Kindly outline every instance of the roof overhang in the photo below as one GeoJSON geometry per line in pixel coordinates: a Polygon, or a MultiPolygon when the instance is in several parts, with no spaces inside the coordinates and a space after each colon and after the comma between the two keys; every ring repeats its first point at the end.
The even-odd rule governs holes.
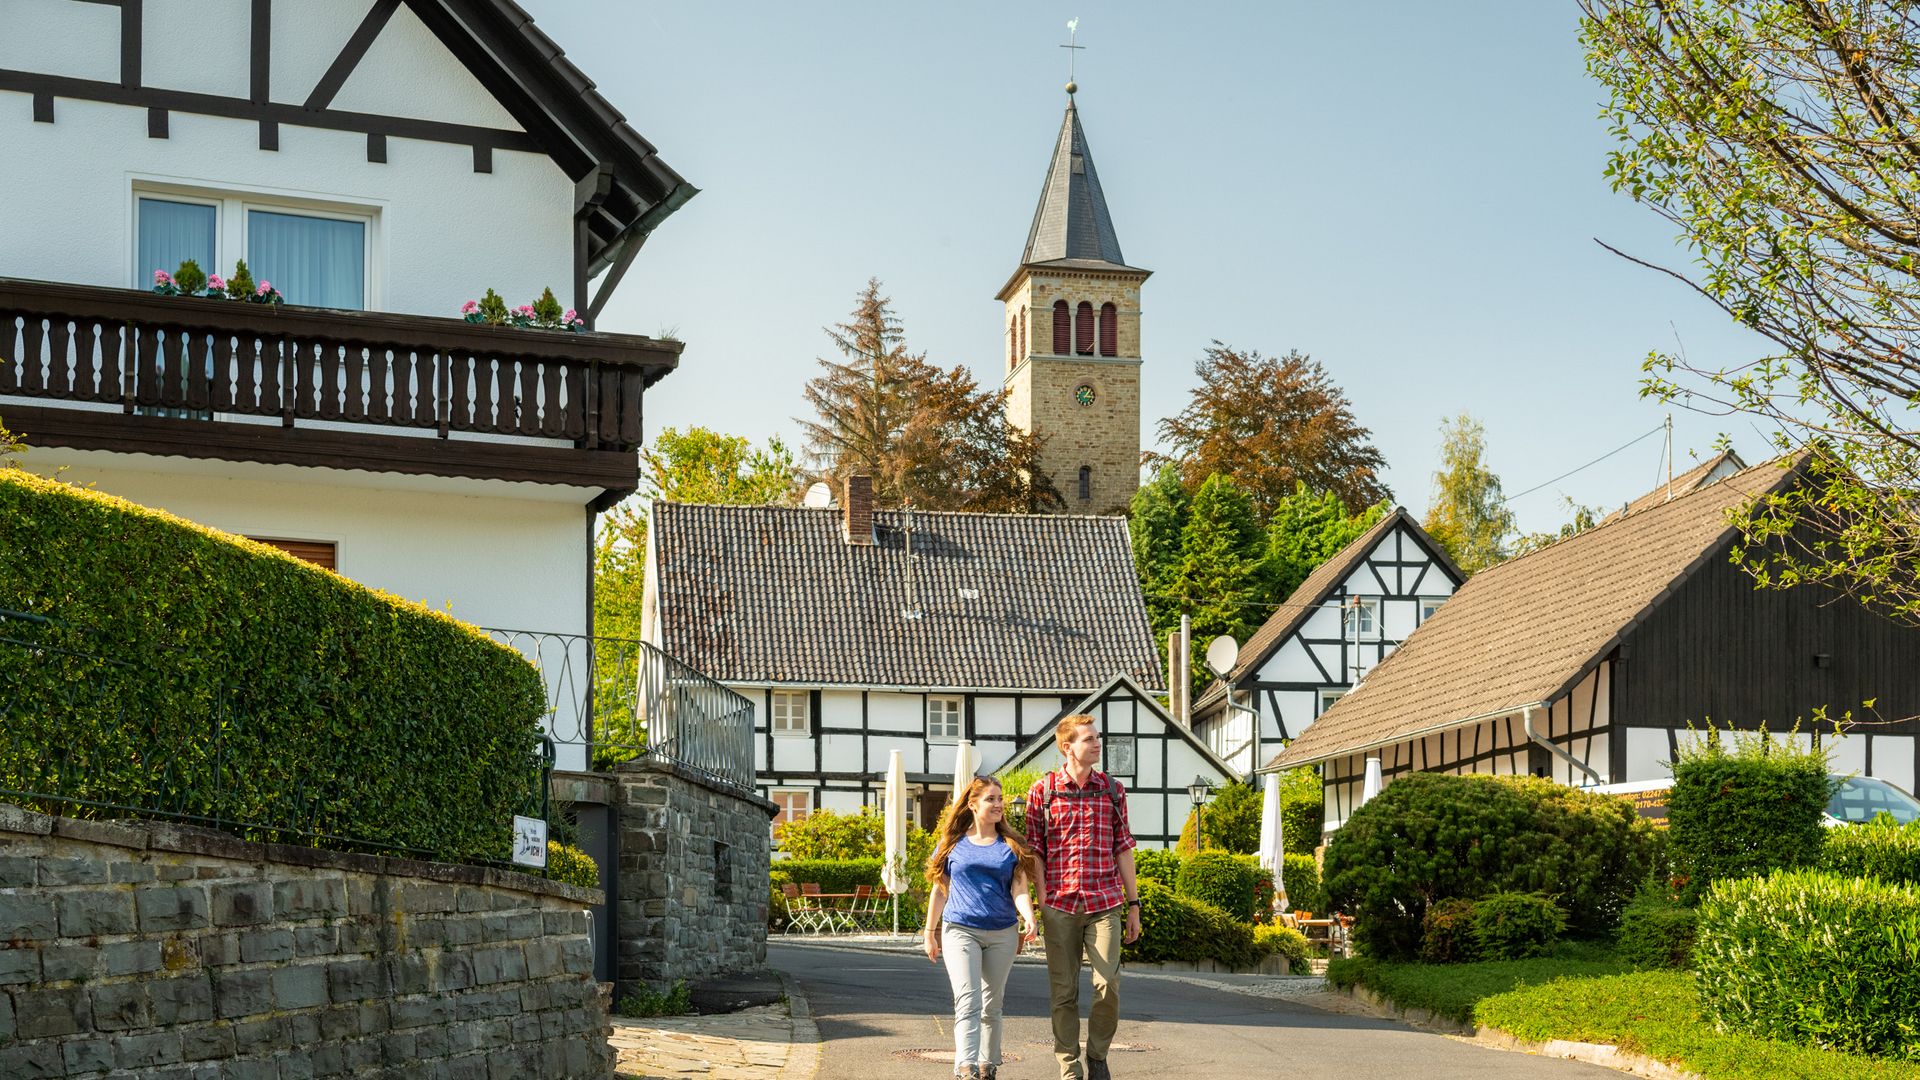
{"type": "Polygon", "coordinates": [[[1149,270],[1112,263],[1098,263],[1086,260],[1062,260],[1053,262],[1027,263],[1019,265],[994,298],[1003,302],[1010,297],[1024,278],[1034,273],[1072,274],[1076,276],[1091,277],[1107,276],[1144,282],[1153,272],[1149,270]]]}
{"type": "Polygon", "coordinates": [[[1507,707],[1473,716],[1444,722],[1419,729],[1355,745],[1317,753],[1295,759],[1288,758],[1289,748],[1284,749],[1266,764],[1255,769],[1256,775],[1306,766],[1415,740],[1483,722],[1523,714],[1529,710],[1546,709],[1551,704],[1547,700],[1507,707]]]}

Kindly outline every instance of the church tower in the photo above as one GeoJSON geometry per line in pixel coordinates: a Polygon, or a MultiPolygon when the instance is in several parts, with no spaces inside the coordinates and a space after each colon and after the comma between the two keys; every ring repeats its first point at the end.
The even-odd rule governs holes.
{"type": "Polygon", "coordinates": [[[1150,272],[1125,263],[1074,102],[1075,85],[1069,82],[1068,104],[1020,264],[998,295],[1005,308],[1007,411],[1012,424],[1046,439],[1041,460],[1070,513],[1124,513],[1139,483],[1141,403],[1140,291],[1150,272]]]}

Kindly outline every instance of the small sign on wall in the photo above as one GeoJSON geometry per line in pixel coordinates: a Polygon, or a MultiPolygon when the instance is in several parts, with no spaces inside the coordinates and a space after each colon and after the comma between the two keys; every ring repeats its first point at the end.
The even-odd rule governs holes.
{"type": "Polygon", "coordinates": [[[1105,772],[1110,775],[1126,778],[1134,777],[1135,770],[1135,741],[1133,737],[1115,736],[1105,740],[1104,745],[1105,772]]]}
{"type": "Polygon", "coordinates": [[[513,819],[514,841],[511,861],[515,864],[543,868],[547,866],[547,850],[548,824],[545,820],[516,815],[513,819]]]}

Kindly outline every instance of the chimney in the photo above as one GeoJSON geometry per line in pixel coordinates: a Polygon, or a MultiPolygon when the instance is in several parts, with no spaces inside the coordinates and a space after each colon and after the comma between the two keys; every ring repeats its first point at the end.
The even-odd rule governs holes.
{"type": "Polygon", "coordinates": [[[855,474],[845,477],[845,495],[842,500],[843,520],[843,537],[846,543],[857,546],[871,546],[873,542],[873,489],[871,476],[855,474]]]}

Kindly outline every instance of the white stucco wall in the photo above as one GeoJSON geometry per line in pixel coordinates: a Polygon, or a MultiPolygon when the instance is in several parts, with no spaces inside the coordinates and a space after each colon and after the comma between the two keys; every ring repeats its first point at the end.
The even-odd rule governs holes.
{"type": "MultiPolygon", "coordinates": [[[[358,213],[370,217],[368,308],[455,317],[461,303],[495,287],[511,304],[531,302],[546,285],[571,305],[573,185],[550,159],[537,153],[494,151],[491,173],[474,173],[472,147],[390,137],[387,163],[368,163],[366,135],[281,125],[278,151],[261,151],[256,122],[171,112],[168,139],[149,139],[146,109],[59,98],[53,125],[32,122],[31,95],[0,91],[0,139],[15,167],[0,169],[0,205],[32,208],[32,214],[13,213],[0,240],[0,275],[121,287],[149,277],[152,267],[135,267],[133,197],[136,189],[210,196],[257,197],[272,207],[358,213]]],[[[402,6],[336,99],[335,108],[518,130],[478,83],[402,6]]],[[[249,4],[242,0],[148,0],[142,78],[149,85],[244,98],[247,93],[249,4]]],[[[0,36],[0,66],[106,81],[118,81],[118,10],[106,5],[38,0],[7,7],[8,33],[0,36]]],[[[367,9],[367,0],[274,7],[273,101],[301,103],[367,9]]],[[[218,271],[226,273],[245,252],[243,214],[223,217],[218,271]]]]}

